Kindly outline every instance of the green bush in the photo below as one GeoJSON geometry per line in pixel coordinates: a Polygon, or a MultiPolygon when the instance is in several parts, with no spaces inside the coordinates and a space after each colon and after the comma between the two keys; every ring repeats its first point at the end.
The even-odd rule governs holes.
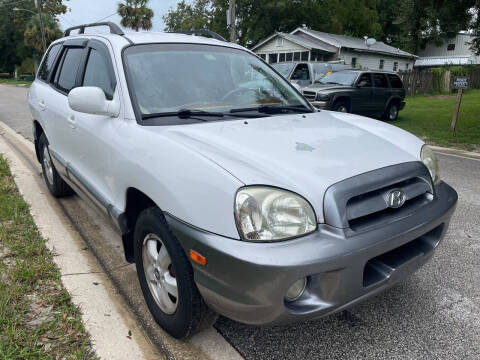
{"type": "Polygon", "coordinates": [[[442,67],[440,68],[434,68],[430,70],[433,74],[433,80],[432,78],[434,92],[438,92],[438,93],[442,92],[443,88],[443,81],[446,70],[442,67]]]}
{"type": "Polygon", "coordinates": [[[29,58],[27,58],[23,60],[20,66],[17,70],[17,73],[20,74],[34,74],[35,70],[35,67],[33,59],[29,58]]]}

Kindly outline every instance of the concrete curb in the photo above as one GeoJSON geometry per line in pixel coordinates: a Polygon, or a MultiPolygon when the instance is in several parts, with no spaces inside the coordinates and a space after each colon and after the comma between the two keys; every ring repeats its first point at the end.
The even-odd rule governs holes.
{"type": "Polygon", "coordinates": [[[461,157],[476,160],[480,160],[480,153],[472,152],[467,151],[458,149],[442,147],[434,146],[430,146],[433,151],[443,154],[461,157]]]}

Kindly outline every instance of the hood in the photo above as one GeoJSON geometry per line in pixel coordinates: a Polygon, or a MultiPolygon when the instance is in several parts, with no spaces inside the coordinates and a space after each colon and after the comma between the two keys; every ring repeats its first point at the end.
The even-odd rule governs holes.
{"type": "Polygon", "coordinates": [[[327,91],[333,90],[337,90],[352,89],[352,86],[347,85],[329,84],[320,84],[316,83],[318,84],[313,84],[306,87],[302,90],[311,90],[316,91],[329,90],[327,91]]]}
{"type": "Polygon", "coordinates": [[[243,120],[236,120],[197,124],[163,127],[147,127],[153,131],[158,131],[170,139],[178,142],[200,153],[223,168],[246,185],[260,184],[274,186],[293,191],[305,197],[314,207],[319,221],[323,222],[323,196],[327,188],[333,184],[350,177],[376,169],[404,162],[418,161],[423,142],[407,132],[382,122],[356,115],[335,112],[323,111],[309,114],[299,114],[243,120]]]}

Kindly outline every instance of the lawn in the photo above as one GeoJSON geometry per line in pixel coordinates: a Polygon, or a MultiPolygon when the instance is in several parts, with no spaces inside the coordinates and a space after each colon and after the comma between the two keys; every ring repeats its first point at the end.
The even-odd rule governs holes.
{"type": "Polygon", "coordinates": [[[464,92],[455,133],[450,133],[450,126],[456,102],[456,94],[440,95],[419,95],[407,97],[405,109],[400,112],[397,120],[390,123],[415,134],[431,144],[442,146],[453,147],[470,150],[480,150],[480,90],[468,90],[464,92]]]}
{"type": "Polygon", "coordinates": [[[29,88],[32,83],[32,81],[27,81],[11,79],[0,79],[0,84],[20,85],[24,85],[29,88]]]}
{"type": "Polygon", "coordinates": [[[6,161],[0,155],[0,359],[95,359],[90,339],[83,325],[79,309],[72,304],[70,296],[62,284],[59,271],[53,261],[53,254],[45,247],[45,240],[41,237],[29,212],[29,207],[18,192],[6,161]]]}

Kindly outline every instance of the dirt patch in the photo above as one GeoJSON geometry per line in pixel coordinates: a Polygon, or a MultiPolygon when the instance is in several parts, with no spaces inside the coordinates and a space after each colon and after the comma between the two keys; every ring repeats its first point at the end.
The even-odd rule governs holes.
{"type": "Polygon", "coordinates": [[[445,99],[454,98],[457,96],[455,95],[431,95],[433,96],[428,96],[428,98],[437,99],[445,99]]]}
{"type": "Polygon", "coordinates": [[[30,311],[30,315],[25,325],[30,328],[36,328],[44,324],[54,320],[53,305],[46,305],[44,301],[39,299],[36,294],[26,295],[29,302],[30,311]]]}

